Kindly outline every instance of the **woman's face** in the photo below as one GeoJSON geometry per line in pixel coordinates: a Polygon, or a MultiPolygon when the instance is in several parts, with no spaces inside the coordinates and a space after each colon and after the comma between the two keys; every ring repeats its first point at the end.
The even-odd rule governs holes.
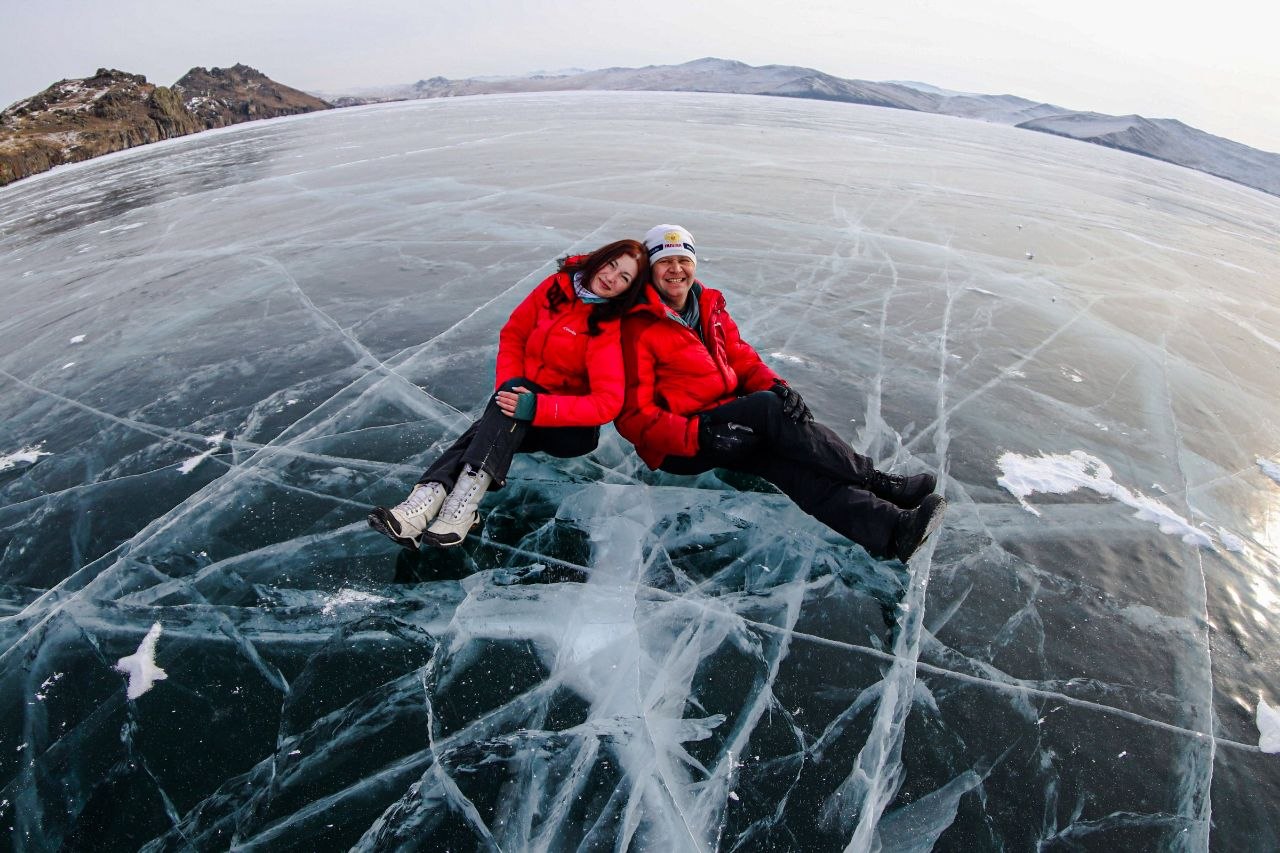
{"type": "Polygon", "coordinates": [[[588,285],[589,290],[597,296],[609,299],[619,296],[626,292],[636,277],[638,270],[638,264],[634,258],[629,255],[623,254],[605,264],[596,274],[588,285]]]}

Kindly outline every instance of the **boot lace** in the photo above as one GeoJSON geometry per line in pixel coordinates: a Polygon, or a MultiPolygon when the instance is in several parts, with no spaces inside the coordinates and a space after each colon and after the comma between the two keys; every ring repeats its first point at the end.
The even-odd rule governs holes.
{"type": "Polygon", "coordinates": [[[422,512],[434,498],[436,490],[444,488],[439,484],[433,482],[424,486],[414,489],[410,496],[396,508],[405,515],[412,515],[422,512]]]}
{"type": "Polygon", "coordinates": [[[875,470],[870,477],[870,484],[875,487],[888,489],[899,488],[905,485],[905,478],[900,475],[888,474],[875,470]]]}
{"type": "Polygon", "coordinates": [[[461,521],[466,514],[479,488],[479,484],[476,479],[468,474],[466,488],[461,490],[456,488],[447,497],[438,518],[454,524],[461,521]]]}

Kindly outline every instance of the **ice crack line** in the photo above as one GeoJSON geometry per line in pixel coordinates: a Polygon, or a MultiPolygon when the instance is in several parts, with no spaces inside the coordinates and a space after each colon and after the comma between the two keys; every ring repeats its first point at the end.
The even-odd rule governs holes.
{"type": "MultiPolygon", "coordinates": [[[[937,536],[908,563],[911,571],[908,588],[903,600],[900,629],[894,643],[894,662],[883,679],[884,691],[877,705],[869,737],[859,752],[853,771],[837,791],[837,800],[828,799],[823,811],[824,821],[844,825],[856,812],[857,822],[845,850],[862,851],[871,849],[877,825],[898,790],[902,774],[901,753],[915,690],[928,583],[937,536]]],[[[949,444],[946,380],[949,327],[955,300],[949,269],[944,269],[943,278],[947,291],[939,348],[938,377],[936,386],[937,412],[934,434],[936,457],[940,460],[939,483],[945,492],[946,480],[946,456],[949,444]]]]}
{"type": "Polygon", "coordinates": [[[410,381],[378,358],[358,339],[326,312],[317,306],[299,284],[296,279],[282,263],[273,257],[267,256],[258,256],[253,259],[275,271],[283,277],[305,307],[318,318],[321,326],[330,328],[346,341],[350,350],[359,358],[369,358],[375,365],[374,369],[413,385],[410,381]]]}
{"type": "MultiPolygon", "coordinates": [[[[909,663],[919,671],[1012,694],[1027,694],[1118,717],[1181,735],[1198,739],[1210,738],[1215,744],[1261,754],[1259,746],[1205,733],[1090,700],[1072,696],[1061,692],[1033,686],[1017,679],[1006,682],[963,673],[914,659],[909,663]]],[[[835,640],[739,616],[744,622],[760,630],[860,654],[893,664],[903,661],[897,654],[867,646],[835,640]]],[[[588,574],[593,571],[590,567],[520,548],[490,541],[487,545],[512,554],[577,570],[588,574]]],[[[645,589],[652,594],[673,601],[682,601],[705,610],[711,609],[706,601],[684,597],[660,588],[646,585],[645,589]]]]}
{"type": "MultiPolygon", "coordinates": [[[[1204,748],[1190,744],[1184,757],[1194,774],[1180,779],[1180,813],[1194,822],[1195,830],[1179,840],[1179,847],[1186,850],[1195,849],[1208,850],[1212,812],[1211,793],[1215,754],[1214,742],[1211,738],[1204,748]]],[[[1203,697],[1194,720],[1203,730],[1212,732],[1214,723],[1213,696],[1213,667],[1211,646],[1207,631],[1203,635],[1202,654],[1190,663],[1203,678],[1203,697]]],[[[1184,566],[1183,579],[1190,602],[1197,610],[1193,623],[1209,625],[1207,581],[1201,549],[1194,549],[1193,556],[1196,561],[1196,572],[1184,566]]],[[[1164,356],[1165,400],[1175,448],[1174,457],[1183,487],[1184,500],[1190,516],[1193,510],[1186,473],[1183,469],[1183,443],[1172,404],[1173,392],[1169,379],[1167,340],[1161,342],[1164,356]]]]}
{"type": "Polygon", "coordinates": [[[981,397],[1019,371],[1028,363],[1034,361],[1038,354],[1087,314],[1102,297],[1095,297],[1072,317],[1024,356],[1005,368],[996,376],[974,390],[969,394],[953,404],[949,412],[940,412],[938,418],[933,423],[926,425],[907,443],[906,448],[911,449],[927,435],[938,427],[943,422],[942,415],[949,415],[958,411],[977,398],[981,397]]]}

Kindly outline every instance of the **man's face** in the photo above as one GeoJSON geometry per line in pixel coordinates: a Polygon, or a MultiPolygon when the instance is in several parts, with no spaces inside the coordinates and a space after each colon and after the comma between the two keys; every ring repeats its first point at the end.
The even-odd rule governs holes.
{"type": "Polygon", "coordinates": [[[696,261],[692,258],[681,255],[671,255],[655,261],[652,266],[652,279],[663,301],[676,310],[683,310],[690,289],[694,281],[694,272],[696,268],[696,261]]]}

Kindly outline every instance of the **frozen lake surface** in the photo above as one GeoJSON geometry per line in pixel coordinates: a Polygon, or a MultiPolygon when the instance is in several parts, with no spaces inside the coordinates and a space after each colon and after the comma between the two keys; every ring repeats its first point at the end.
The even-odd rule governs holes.
{"type": "Polygon", "coordinates": [[[957,119],[818,102],[717,95],[582,93],[468,98],[353,109],[229,128],[61,169],[0,191],[0,825],[13,849],[280,850],[1273,850],[1280,847],[1280,758],[1258,747],[1280,702],[1280,245],[1280,199],[1174,166],[1041,134],[957,119]],[[757,481],[650,474],[609,426],[597,453],[574,461],[519,456],[509,487],[486,500],[487,527],[459,550],[411,557],[365,527],[368,506],[398,501],[428,462],[478,413],[491,384],[498,328],[560,255],[642,232],[660,221],[682,223],[699,239],[700,278],[723,290],[745,336],[850,444],[896,472],[938,471],[951,506],[944,531],[909,565],[876,562],[757,481]]]}

